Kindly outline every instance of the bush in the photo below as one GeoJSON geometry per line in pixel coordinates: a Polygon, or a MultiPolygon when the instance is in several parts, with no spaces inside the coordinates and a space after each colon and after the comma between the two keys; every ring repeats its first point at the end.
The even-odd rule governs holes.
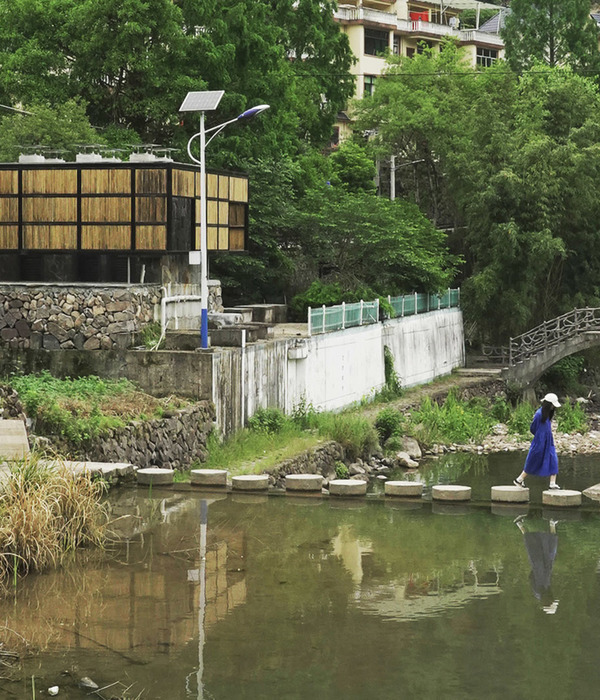
{"type": "Polygon", "coordinates": [[[350,460],[354,460],[359,457],[367,457],[377,450],[379,445],[377,433],[372,424],[365,418],[351,414],[328,414],[319,415],[319,432],[339,443],[343,447],[346,458],[350,460]]]}
{"type": "Polygon", "coordinates": [[[399,452],[404,450],[404,446],[401,436],[393,435],[385,442],[384,449],[387,454],[391,454],[399,452]]]}
{"type": "Polygon", "coordinates": [[[556,411],[557,427],[560,432],[569,433],[581,433],[586,432],[588,428],[587,419],[585,412],[579,403],[575,402],[572,404],[570,399],[567,396],[561,408],[556,411]]]}
{"type": "Polygon", "coordinates": [[[557,392],[572,392],[579,395],[581,385],[579,379],[585,368],[585,360],[583,356],[579,355],[571,355],[560,360],[547,370],[542,376],[540,381],[543,386],[548,388],[548,391],[557,392]]]}
{"type": "Polygon", "coordinates": [[[385,443],[391,436],[399,435],[402,433],[403,419],[402,413],[398,410],[392,407],[387,407],[380,411],[375,421],[374,425],[379,437],[381,444],[385,443]]]}
{"type": "Polygon", "coordinates": [[[513,411],[507,423],[509,431],[520,436],[531,436],[530,427],[535,410],[528,402],[520,402],[513,411]]]}
{"type": "Polygon", "coordinates": [[[280,432],[286,424],[286,418],[282,411],[276,408],[259,408],[252,417],[248,420],[248,426],[251,431],[270,434],[280,432]]]}
{"type": "Polygon", "coordinates": [[[348,468],[344,463],[340,461],[335,461],[335,474],[337,479],[347,479],[349,476],[349,472],[348,468]]]}
{"type": "Polygon", "coordinates": [[[503,397],[495,397],[494,402],[492,406],[491,412],[494,419],[502,423],[507,423],[510,418],[511,414],[511,407],[507,400],[503,397]]]}
{"type": "Polygon", "coordinates": [[[301,400],[293,407],[292,411],[291,420],[302,429],[306,430],[314,427],[316,423],[316,417],[318,413],[317,409],[315,409],[312,403],[307,403],[304,395],[301,400]]]}

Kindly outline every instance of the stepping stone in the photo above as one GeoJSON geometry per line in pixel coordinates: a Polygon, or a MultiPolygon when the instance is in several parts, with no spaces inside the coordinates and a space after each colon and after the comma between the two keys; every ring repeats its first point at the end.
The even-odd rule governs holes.
{"type": "Polygon", "coordinates": [[[542,501],[543,505],[547,505],[559,507],[567,507],[580,506],[582,502],[582,494],[580,491],[563,489],[549,489],[542,492],[542,501]]]}
{"type": "Polygon", "coordinates": [[[529,511],[529,507],[528,503],[523,504],[500,502],[500,503],[491,503],[491,514],[506,517],[513,519],[520,515],[527,515],[529,511]]]}
{"type": "Polygon", "coordinates": [[[190,473],[190,483],[193,485],[223,487],[227,487],[227,470],[213,469],[193,469],[190,473]]]}
{"type": "Polygon", "coordinates": [[[25,458],[30,452],[25,424],[20,420],[4,419],[0,419],[0,463],[3,459],[10,460],[19,460],[25,458]]]}
{"type": "Polygon", "coordinates": [[[459,485],[434,485],[432,488],[432,496],[433,500],[446,501],[467,501],[471,499],[471,487],[459,485]]]}
{"type": "Polygon", "coordinates": [[[323,484],[323,476],[319,474],[288,474],[285,478],[285,485],[286,491],[315,491],[320,492],[323,484]]]}
{"type": "Polygon", "coordinates": [[[363,480],[343,479],[336,479],[329,481],[329,491],[330,495],[341,496],[365,496],[367,491],[367,481],[363,480]]]}
{"type": "Polygon", "coordinates": [[[138,469],[136,473],[137,483],[140,485],[169,485],[173,484],[173,480],[174,470],[168,469],[155,468],[151,467],[152,468],[146,468],[138,469]]]}
{"type": "Polygon", "coordinates": [[[268,489],[269,482],[268,475],[264,474],[259,475],[241,475],[232,477],[232,486],[233,490],[250,491],[263,491],[268,489]]]}
{"type": "Polygon", "coordinates": [[[386,496],[417,497],[421,497],[423,492],[423,483],[411,481],[387,481],[384,485],[384,491],[386,496]]]}
{"type": "Polygon", "coordinates": [[[491,499],[493,502],[516,503],[527,503],[529,500],[529,488],[510,485],[491,486],[491,499]]]}

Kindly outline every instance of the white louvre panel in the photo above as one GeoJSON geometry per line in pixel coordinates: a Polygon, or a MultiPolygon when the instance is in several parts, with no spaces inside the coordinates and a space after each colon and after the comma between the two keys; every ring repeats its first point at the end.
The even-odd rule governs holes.
{"type": "Polygon", "coordinates": [[[211,111],[216,109],[224,93],[224,89],[219,91],[211,91],[189,92],[183,102],[180,108],[179,112],[192,112],[211,111]]]}

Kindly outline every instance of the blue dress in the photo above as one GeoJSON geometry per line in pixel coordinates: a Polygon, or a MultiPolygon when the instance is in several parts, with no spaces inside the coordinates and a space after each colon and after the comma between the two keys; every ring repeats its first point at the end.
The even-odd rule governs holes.
{"type": "Polygon", "coordinates": [[[541,421],[541,408],[536,411],[530,427],[530,431],[534,436],[525,463],[524,470],[528,475],[532,475],[544,477],[556,474],[558,473],[558,461],[553,438],[550,418],[543,422],[541,421]]]}

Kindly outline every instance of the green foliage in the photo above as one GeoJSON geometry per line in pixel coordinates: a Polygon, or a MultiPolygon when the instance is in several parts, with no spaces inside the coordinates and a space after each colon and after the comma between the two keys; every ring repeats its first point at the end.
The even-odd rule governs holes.
{"type": "Polygon", "coordinates": [[[560,360],[543,374],[539,381],[552,389],[548,389],[554,392],[566,393],[571,392],[578,393],[580,386],[580,377],[585,368],[585,358],[580,355],[571,355],[560,360]]]}
{"type": "Polygon", "coordinates": [[[354,460],[359,457],[367,457],[377,450],[379,445],[377,433],[372,424],[365,418],[359,415],[348,413],[335,414],[331,413],[318,414],[317,423],[319,434],[337,442],[343,447],[345,456],[349,460],[354,460]]]}
{"type": "Polygon", "coordinates": [[[493,423],[492,416],[482,406],[480,402],[467,402],[459,400],[454,392],[450,392],[442,405],[433,402],[427,396],[418,410],[413,413],[412,419],[416,425],[414,429],[420,442],[429,445],[436,443],[452,443],[467,444],[471,442],[480,442],[489,432],[493,423]]]}
{"type": "Polygon", "coordinates": [[[158,344],[161,338],[161,324],[157,322],[153,322],[145,325],[140,332],[140,342],[148,349],[159,349],[164,343],[164,338],[160,346],[158,344]]]}
{"type": "Polygon", "coordinates": [[[94,375],[77,378],[57,379],[44,370],[41,374],[17,375],[11,377],[5,381],[16,390],[28,416],[36,421],[36,431],[40,434],[59,437],[76,446],[104,435],[111,429],[122,427],[126,420],[138,419],[144,411],[160,411],[160,404],[157,400],[140,393],[131,382],[125,379],[115,381],[102,379],[94,375]]]}
{"type": "Polygon", "coordinates": [[[402,413],[397,409],[391,406],[385,408],[379,412],[375,420],[374,426],[378,434],[379,438],[381,444],[386,443],[391,436],[398,436],[402,434],[404,427],[404,421],[402,413]]]}
{"type": "Polygon", "coordinates": [[[588,429],[588,421],[584,410],[580,404],[576,402],[572,403],[569,397],[566,397],[562,405],[556,412],[557,427],[560,432],[567,433],[585,433],[588,429]]]}
{"type": "Polygon", "coordinates": [[[302,396],[301,400],[292,408],[291,420],[303,430],[307,430],[316,426],[318,411],[311,402],[307,402],[305,396],[302,396]]]}
{"type": "Polygon", "coordinates": [[[337,479],[348,479],[349,475],[349,471],[347,465],[340,461],[335,461],[335,474],[337,479]]]}
{"type": "Polygon", "coordinates": [[[530,427],[535,410],[528,402],[519,402],[513,411],[507,423],[509,431],[520,436],[527,436],[531,437],[530,427]]]}
{"type": "Polygon", "coordinates": [[[402,391],[401,382],[395,370],[394,361],[394,357],[387,344],[384,348],[384,369],[387,394],[390,398],[396,398],[402,395],[402,391]]]}
{"type": "Polygon", "coordinates": [[[277,433],[282,430],[286,423],[286,418],[282,411],[276,408],[259,408],[248,421],[248,426],[250,430],[254,432],[271,433],[277,433]]]}
{"type": "Polygon", "coordinates": [[[331,185],[335,187],[344,186],[349,192],[374,192],[376,170],[373,160],[360,145],[352,141],[345,141],[337,150],[333,152],[330,158],[332,170],[331,185]]]}
{"type": "Polygon", "coordinates": [[[404,450],[402,438],[397,435],[391,435],[385,442],[384,446],[384,450],[386,454],[393,454],[404,450]]]}
{"type": "Polygon", "coordinates": [[[491,412],[494,419],[502,423],[506,423],[510,419],[511,413],[511,407],[507,400],[503,397],[499,396],[495,398],[492,407],[491,412]]]}

